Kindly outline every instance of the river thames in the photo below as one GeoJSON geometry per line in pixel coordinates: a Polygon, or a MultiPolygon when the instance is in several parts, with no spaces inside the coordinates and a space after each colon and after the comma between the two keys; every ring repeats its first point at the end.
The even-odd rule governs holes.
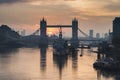
{"type": "Polygon", "coordinates": [[[9,49],[6,50],[2,49],[0,51],[0,80],[120,80],[120,74],[118,73],[112,72],[108,72],[96,70],[93,68],[93,64],[96,60],[96,53],[89,52],[89,50],[88,49],[84,50],[83,56],[81,58],[80,55],[81,50],[77,51],[79,52],[75,54],[77,55],[71,55],[63,57],[59,57],[53,56],[53,51],[52,47],[49,46],[48,48],[27,48],[9,49]]]}

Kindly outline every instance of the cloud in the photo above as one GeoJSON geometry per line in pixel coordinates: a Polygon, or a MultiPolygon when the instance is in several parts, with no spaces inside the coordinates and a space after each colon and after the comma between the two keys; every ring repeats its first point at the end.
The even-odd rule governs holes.
{"type": "Polygon", "coordinates": [[[77,1],[75,0],[0,0],[0,4],[9,4],[19,2],[34,2],[34,1],[47,2],[45,1],[49,2],[52,1],[50,2],[57,1],[77,1]]]}
{"type": "Polygon", "coordinates": [[[25,2],[29,0],[0,0],[0,4],[4,4],[8,3],[6,4],[10,3],[21,2],[25,2]]]}
{"type": "Polygon", "coordinates": [[[120,13],[120,1],[116,2],[113,2],[105,6],[104,8],[109,11],[114,11],[112,12],[116,11],[119,11],[120,13]]]}
{"type": "MultiPolygon", "coordinates": [[[[50,24],[71,24],[71,20],[75,17],[77,17],[80,23],[80,25],[85,26],[90,26],[90,25],[94,26],[98,26],[98,27],[94,27],[97,29],[99,26],[103,26],[106,24],[108,26],[110,26],[111,23],[113,18],[116,16],[119,16],[120,12],[119,7],[120,9],[120,1],[118,0],[99,0],[101,1],[95,0],[0,0],[0,4],[9,4],[14,3],[17,5],[8,6],[10,5],[6,6],[7,5],[0,6],[1,13],[0,14],[0,21],[1,23],[18,24],[25,24],[32,25],[38,23],[39,23],[40,18],[44,17],[43,16],[47,19],[49,25],[50,24]]],[[[85,28],[83,27],[82,27],[83,29],[85,28]]],[[[103,29],[101,27],[99,28],[103,29]]]]}

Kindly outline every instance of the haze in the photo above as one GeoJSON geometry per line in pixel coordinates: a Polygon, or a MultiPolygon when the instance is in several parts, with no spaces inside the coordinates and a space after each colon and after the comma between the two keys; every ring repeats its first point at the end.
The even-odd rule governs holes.
{"type": "MultiPolygon", "coordinates": [[[[78,19],[79,23],[79,28],[81,28],[84,32],[88,33],[89,28],[90,29],[93,29],[95,33],[99,32],[100,33],[107,33],[110,28],[112,32],[112,23],[113,19],[117,16],[120,16],[120,1],[118,0],[0,0],[0,25],[4,24],[8,25],[14,29],[18,31],[19,30],[23,30],[24,28],[27,32],[27,34],[31,34],[32,33],[37,29],[39,28],[39,24],[40,20],[44,17],[47,21],[48,24],[71,24],[72,19],[76,17],[78,19]]],[[[71,31],[71,29],[64,29],[65,35],[68,36],[71,31]]],[[[53,33],[55,33],[58,31],[53,30],[53,33]]]]}

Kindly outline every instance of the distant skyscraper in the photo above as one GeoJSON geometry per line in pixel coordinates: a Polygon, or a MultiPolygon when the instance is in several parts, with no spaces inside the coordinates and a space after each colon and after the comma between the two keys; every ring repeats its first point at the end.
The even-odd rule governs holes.
{"type": "Polygon", "coordinates": [[[108,38],[108,34],[106,32],[104,35],[104,38],[108,38]]]}
{"type": "Polygon", "coordinates": [[[96,33],[96,38],[99,39],[100,37],[100,33],[96,33]]]}
{"type": "Polygon", "coordinates": [[[25,36],[25,30],[22,30],[21,32],[21,36],[25,36]]]}
{"type": "Polygon", "coordinates": [[[89,30],[89,37],[92,38],[93,38],[93,30],[89,30]]]}
{"type": "Polygon", "coordinates": [[[116,17],[113,21],[113,37],[120,37],[120,17],[116,17]]]}

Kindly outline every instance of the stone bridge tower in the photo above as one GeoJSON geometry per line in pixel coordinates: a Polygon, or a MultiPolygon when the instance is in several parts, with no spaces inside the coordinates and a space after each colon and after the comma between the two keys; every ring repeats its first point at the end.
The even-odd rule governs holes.
{"type": "Polygon", "coordinates": [[[78,20],[75,18],[72,22],[72,37],[71,42],[72,46],[76,46],[75,47],[79,46],[78,35],[78,20]]]}
{"type": "Polygon", "coordinates": [[[40,21],[40,46],[47,46],[48,44],[48,40],[46,32],[47,28],[47,23],[44,18],[40,21]]]}

